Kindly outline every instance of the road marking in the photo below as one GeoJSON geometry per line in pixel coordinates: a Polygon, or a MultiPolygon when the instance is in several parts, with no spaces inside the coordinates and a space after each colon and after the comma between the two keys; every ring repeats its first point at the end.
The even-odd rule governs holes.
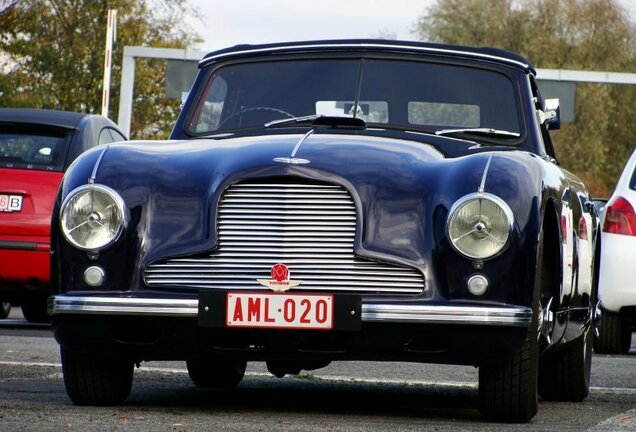
{"type": "Polygon", "coordinates": [[[13,366],[25,366],[48,367],[57,367],[61,368],[62,367],[61,363],[54,363],[32,362],[27,362],[7,361],[0,361],[0,365],[13,366]]]}
{"type": "MultiPolygon", "coordinates": [[[[478,384],[473,382],[454,382],[432,381],[389,379],[356,377],[335,375],[325,375],[301,374],[294,376],[289,376],[293,379],[308,379],[321,381],[372,384],[383,384],[428,387],[444,387],[478,389],[478,384]]],[[[589,392],[597,394],[636,395],[636,388],[591,387],[589,392]]],[[[9,361],[0,361],[0,365],[13,366],[24,366],[47,367],[62,368],[61,363],[31,362],[9,361]]],[[[186,369],[156,367],[148,367],[143,366],[139,370],[153,372],[188,375],[186,369]]],[[[247,371],[244,376],[264,378],[270,378],[274,376],[269,373],[263,372],[253,372],[247,371]]]]}

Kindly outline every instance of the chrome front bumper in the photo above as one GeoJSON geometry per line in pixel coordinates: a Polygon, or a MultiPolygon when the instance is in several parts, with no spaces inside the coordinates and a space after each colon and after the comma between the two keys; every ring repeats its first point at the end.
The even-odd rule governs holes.
{"type": "MultiPolygon", "coordinates": [[[[366,322],[439,324],[472,325],[484,325],[518,327],[529,327],[532,319],[532,308],[518,306],[488,306],[454,305],[435,305],[407,304],[398,305],[370,303],[363,303],[361,321],[366,322]]],[[[148,316],[167,317],[197,317],[199,313],[199,303],[197,299],[178,299],[111,297],[77,296],[60,295],[49,298],[49,314],[54,315],[79,314],[100,315],[148,316]]]]}

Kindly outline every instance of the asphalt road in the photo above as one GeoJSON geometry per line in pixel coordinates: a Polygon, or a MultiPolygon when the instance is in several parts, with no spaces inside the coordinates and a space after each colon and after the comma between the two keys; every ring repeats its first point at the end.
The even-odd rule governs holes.
{"type": "Polygon", "coordinates": [[[477,370],[471,367],[365,362],[336,362],[324,369],[278,379],[268,374],[262,364],[250,364],[245,379],[237,389],[229,391],[206,390],[195,387],[189,379],[183,363],[144,363],[136,370],[132,393],[125,405],[117,407],[79,407],[72,404],[65,393],[57,344],[46,327],[25,325],[17,309],[8,320],[0,321],[0,431],[196,431],[378,431],[632,431],[636,430],[636,345],[627,356],[594,356],[591,395],[582,403],[540,402],[539,413],[531,423],[524,425],[503,425],[484,422],[477,411],[477,370]]]}

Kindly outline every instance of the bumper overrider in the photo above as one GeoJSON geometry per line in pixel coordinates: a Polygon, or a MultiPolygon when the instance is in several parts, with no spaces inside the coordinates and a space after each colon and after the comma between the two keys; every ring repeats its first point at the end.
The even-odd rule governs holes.
{"type": "Polygon", "coordinates": [[[196,298],[133,297],[129,293],[110,296],[62,294],[50,297],[49,306],[55,337],[64,346],[123,354],[142,360],[186,359],[192,356],[205,355],[261,361],[275,359],[298,360],[354,360],[411,361],[477,365],[500,362],[503,357],[521,348],[532,319],[532,311],[529,307],[491,304],[483,306],[472,304],[426,304],[411,302],[370,302],[359,296],[336,297],[334,328],[328,331],[287,329],[229,328],[225,325],[225,293],[203,294],[196,298]]]}

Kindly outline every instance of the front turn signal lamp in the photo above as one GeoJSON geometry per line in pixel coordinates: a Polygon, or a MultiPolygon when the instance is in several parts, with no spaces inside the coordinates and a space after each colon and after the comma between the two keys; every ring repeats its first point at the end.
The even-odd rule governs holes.
{"type": "Polygon", "coordinates": [[[498,197],[490,194],[480,194],[476,193],[465,196],[457,201],[451,208],[447,221],[447,234],[450,242],[454,249],[465,257],[476,260],[486,260],[499,254],[507,244],[513,228],[514,220],[512,211],[508,205],[498,197]]]}
{"type": "Polygon", "coordinates": [[[64,201],[61,208],[60,217],[61,229],[66,240],[77,248],[88,251],[98,251],[108,247],[118,239],[126,224],[125,206],[123,200],[114,190],[102,185],[86,185],[73,190],[64,201]]]}

